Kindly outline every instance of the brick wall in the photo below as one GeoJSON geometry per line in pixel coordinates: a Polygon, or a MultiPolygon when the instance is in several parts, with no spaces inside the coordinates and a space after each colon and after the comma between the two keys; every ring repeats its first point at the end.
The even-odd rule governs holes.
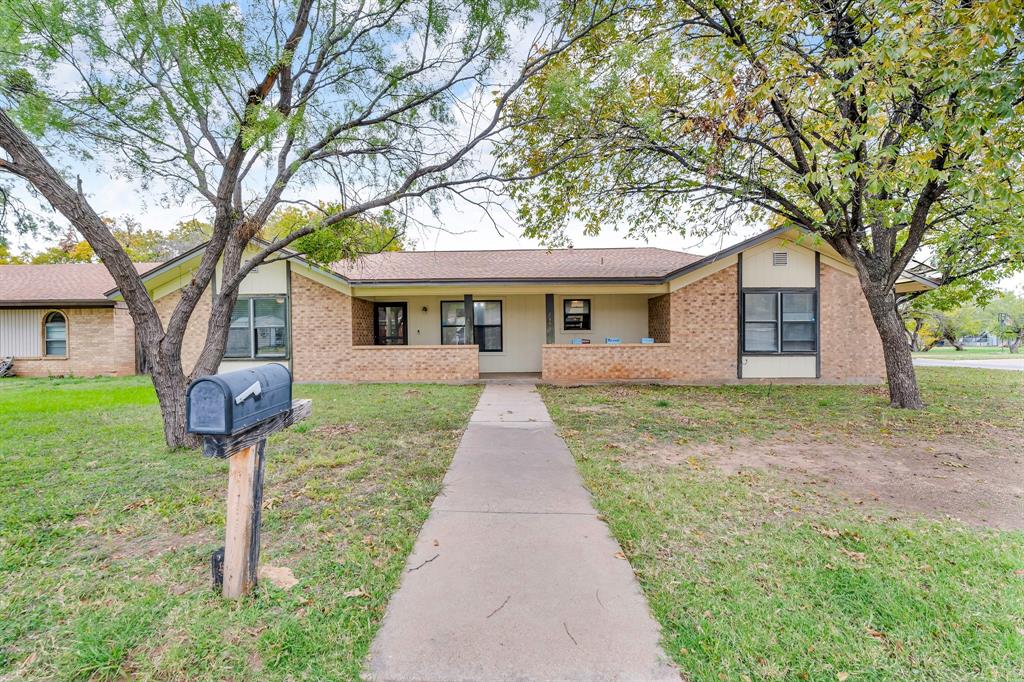
{"type": "Polygon", "coordinates": [[[291,285],[292,305],[293,373],[296,381],[467,381],[479,378],[479,353],[476,346],[372,346],[372,302],[348,296],[293,272],[291,285]],[[368,343],[357,344],[353,341],[368,337],[368,343]]]}
{"type": "Polygon", "coordinates": [[[845,273],[823,263],[820,272],[820,316],[821,372],[823,380],[837,382],[860,382],[879,383],[885,381],[885,367],[881,342],[856,275],[845,273]]]}
{"type": "MultiPolygon", "coordinates": [[[[114,308],[60,308],[67,321],[67,358],[15,358],[15,368],[16,375],[30,377],[63,376],[119,376],[135,374],[135,360],[134,325],[123,303],[114,308]]],[[[49,310],[40,312],[39,324],[42,335],[42,319],[49,310]]]]}
{"type": "Polygon", "coordinates": [[[347,370],[350,380],[357,381],[389,382],[396,381],[471,381],[479,378],[479,352],[476,346],[432,345],[408,345],[404,346],[362,346],[352,348],[347,370]]]}
{"type": "Polygon", "coordinates": [[[352,310],[352,345],[357,346],[374,345],[374,302],[352,296],[351,300],[352,310]]]}
{"type": "Polygon", "coordinates": [[[624,344],[618,345],[596,344],[583,345],[549,344],[542,348],[543,380],[561,382],[615,380],[673,380],[673,370],[678,350],[669,344],[624,344]]]}
{"type": "Polygon", "coordinates": [[[648,336],[654,339],[656,343],[669,343],[671,339],[671,297],[668,293],[648,299],[648,336]]]}
{"type": "Polygon", "coordinates": [[[353,308],[349,296],[316,282],[293,271],[291,276],[292,348],[293,376],[298,381],[348,381],[346,362],[350,353],[353,338],[352,323],[353,308]]]}
{"type": "MultiPolygon", "coordinates": [[[[206,339],[207,329],[212,306],[212,291],[207,289],[200,298],[195,307],[187,325],[182,341],[181,358],[182,368],[186,374],[190,373],[199,357],[206,339]]],[[[165,328],[181,296],[180,291],[175,291],[156,300],[154,304],[165,328]]]]}
{"type": "Polygon", "coordinates": [[[677,350],[673,358],[673,378],[680,381],[717,383],[724,381],[735,380],[738,324],[737,266],[733,265],[671,293],[671,344],[677,350]]]}

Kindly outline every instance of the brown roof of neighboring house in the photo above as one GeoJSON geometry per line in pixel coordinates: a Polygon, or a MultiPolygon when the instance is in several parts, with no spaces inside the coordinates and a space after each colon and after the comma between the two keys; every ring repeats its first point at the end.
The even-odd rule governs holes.
{"type": "MultiPolygon", "coordinates": [[[[114,305],[112,301],[105,296],[105,292],[115,286],[114,280],[102,263],[68,263],[41,265],[0,265],[0,306],[93,305],[114,305]]],[[[158,265],[153,263],[136,263],[135,267],[141,274],[158,265]]]]}
{"type": "Polygon", "coordinates": [[[474,281],[628,279],[658,279],[673,271],[698,261],[703,257],[683,252],[651,247],[629,248],[488,250],[482,251],[429,251],[387,252],[363,256],[355,260],[336,263],[331,267],[336,273],[354,282],[404,282],[470,280],[474,281]]]}

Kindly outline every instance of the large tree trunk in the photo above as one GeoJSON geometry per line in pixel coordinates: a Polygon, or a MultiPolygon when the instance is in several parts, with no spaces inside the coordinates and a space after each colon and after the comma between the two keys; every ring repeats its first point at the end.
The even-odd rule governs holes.
{"type": "Polygon", "coordinates": [[[180,364],[158,362],[153,364],[152,381],[156,391],[163,420],[165,440],[169,447],[184,447],[189,448],[198,447],[201,442],[200,437],[187,433],[185,401],[188,380],[180,369],[180,364]]]}
{"type": "Polygon", "coordinates": [[[864,293],[881,340],[885,362],[891,406],[899,408],[922,409],[924,405],[917,382],[910,349],[906,341],[906,329],[900,316],[895,307],[891,291],[879,291],[872,289],[864,289],[864,293]]]}

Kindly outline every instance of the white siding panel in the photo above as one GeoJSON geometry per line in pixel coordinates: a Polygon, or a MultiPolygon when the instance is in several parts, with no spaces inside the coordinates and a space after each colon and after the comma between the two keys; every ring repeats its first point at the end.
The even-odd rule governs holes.
{"type": "Polygon", "coordinates": [[[0,356],[31,357],[37,357],[41,355],[41,322],[43,310],[37,309],[0,309],[0,356]]]}
{"type": "Polygon", "coordinates": [[[743,356],[742,365],[742,378],[814,378],[816,374],[816,358],[812,356],[775,356],[771,355],[759,356],[748,356],[743,356]]]}

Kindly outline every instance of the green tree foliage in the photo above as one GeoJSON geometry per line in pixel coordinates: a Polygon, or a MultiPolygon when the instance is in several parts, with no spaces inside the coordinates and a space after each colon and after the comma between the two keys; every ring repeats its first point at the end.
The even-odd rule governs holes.
{"type": "Polygon", "coordinates": [[[279,209],[273,214],[261,232],[262,238],[266,240],[281,239],[297,231],[312,226],[316,229],[312,233],[295,241],[293,247],[310,261],[321,266],[367,254],[385,251],[399,251],[406,247],[405,232],[395,212],[387,210],[376,215],[352,217],[324,228],[315,227],[318,222],[342,210],[341,206],[331,203],[321,203],[317,207],[303,208],[292,206],[279,209]]]}
{"type": "Polygon", "coordinates": [[[995,334],[1007,344],[1011,353],[1018,353],[1024,338],[1024,295],[1013,292],[1002,292],[985,307],[985,317],[986,329],[995,334]]]}
{"type": "Polygon", "coordinates": [[[972,305],[965,305],[949,309],[934,308],[919,304],[915,307],[910,316],[915,325],[909,328],[916,332],[918,343],[914,349],[926,351],[942,340],[958,350],[963,350],[962,337],[980,334],[985,329],[986,317],[982,310],[972,305]]]}
{"type": "Polygon", "coordinates": [[[501,157],[508,175],[522,180],[513,188],[530,235],[553,241],[564,239],[566,226],[580,220],[589,234],[617,224],[638,235],[668,228],[702,235],[741,222],[799,226],[834,247],[854,264],[883,342],[893,405],[921,406],[902,324],[893,304],[892,285],[913,259],[934,256],[933,268],[963,267],[961,274],[998,268],[999,276],[1020,268],[1024,195],[1021,191],[1024,71],[1024,15],[1018,2],[941,0],[774,0],[752,3],[680,0],[641,6],[609,23],[551,63],[516,102],[516,114],[527,124],[515,130],[501,157]]]}
{"type": "Polygon", "coordinates": [[[504,116],[510,98],[544,66],[606,17],[604,9],[535,0],[375,0],[350,4],[321,0],[223,2],[204,0],[3,0],[0,4],[0,150],[0,182],[23,182],[63,215],[96,250],[124,296],[151,367],[169,444],[195,443],[185,435],[181,395],[190,378],[214,371],[222,358],[239,282],[265,259],[295,241],[358,217],[383,222],[383,209],[402,210],[420,200],[436,201],[495,177],[472,162],[489,140],[508,129],[504,116]],[[209,244],[168,319],[160,319],[126,252],[87,201],[107,173],[120,174],[144,193],[167,187],[165,201],[193,205],[211,225],[209,244]],[[309,191],[336,199],[336,211],[254,250],[248,247],[282,203],[300,201],[309,191]],[[220,263],[204,348],[193,367],[181,367],[182,339],[189,321],[220,263]],[[536,40],[525,43],[517,64],[507,64],[512,34],[528,28],[536,40]],[[573,12],[571,30],[562,18],[573,12]]]}
{"type": "Polygon", "coordinates": [[[17,254],[12,253],[9,247],[6,243],[0,242],[0,265],[15,264],[23,264],[24,262],[23,258],[17,254]]]}

